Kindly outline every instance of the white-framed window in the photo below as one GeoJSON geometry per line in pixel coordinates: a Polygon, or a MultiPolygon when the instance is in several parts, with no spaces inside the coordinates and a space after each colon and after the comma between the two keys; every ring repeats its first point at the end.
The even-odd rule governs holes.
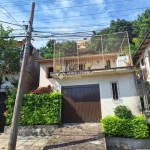
{"type": "Polygon", "coordinates": [[[111,86],[110,84],[111,88],[112,96],[113,100],[119,100],[119,90],[118,81],[112,81],[110,82],[111,86]]]}

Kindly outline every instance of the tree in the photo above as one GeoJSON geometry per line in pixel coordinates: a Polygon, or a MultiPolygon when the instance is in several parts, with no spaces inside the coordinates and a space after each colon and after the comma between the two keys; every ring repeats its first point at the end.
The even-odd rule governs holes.
{"type": "MultiPolygon", "coordinates": [[[[12,38],[6,38],[8,39],[0,38],[0,86],[3,82],[4,84],[3,77],[4,75],[9,74],[13,74],[17,72],[19,72],[20,68],[19,62],[20,54],[20,49],[17,45],[17,41],[16,41],[12,38]]],[[[9,27],[8,26],[6,30],[5,30],[2,25],[1,23],[0,26],[0,36],[8,36],[12,33],[13,29],[9,27]]],[[[6,76],[5,79],[7,80],[6,76]]]]}
{"type": "Polygon", "coordinates": [[[60,54],[66,56],[73,55],[77,55],[77,43],[74,41],[63,41],[65,42],[57,43],[56,44],[56,49],[55,47],[56,54],[60,52],[60,54]]]}
{"type": "Polygon", "coordinates": [[[147,31],[148,29],[149,31],[150,25],[150,11],[149,9],[145,9],[147,10],[141,15],[138,15],[138,16],[137,20],[133,21],[133,25],[131,26],[133,26],[133,30],[132,33],[134,36],[134,38],[137,38],[139,42],[139,44],[140,44],[144,36],[147,31]]]}
{"type": "Polygon", "coordinates": [[[45,47],[41,47],[39,50],[39,52],[43,58],[47,59],[51,59],[51,58],[55,57],[59,57],[68,55],[73,54],[77,54],[77,45],[75,41],[67,41],[55,43],[55,41],[53,40],[49,40],[46,45],[45,47]],[[55,51],[54,49],[54,43],[55,45],[55,51]],[[55,56],[54,55],[54,50],[55,52],[55,56]]]}
{"type": "Polygon", "coordinates": [[[38,50],[40,54],[43,58],[48,59],[53,58],[54,46],[55,41],[53,40],[49,40],[46,45],[45,47],[42,47],[38,50]]]}
{"type": "MultiPolygon", "coordinates": [[[[14,74],[15,72],[19,72],[20,67],[19,64],[20,52],[20,48],[16,46],[17,41],[16,41],[12,38],[8,38],[7,40],[3,38],[0,38],[0,74],[14,74]]],[[[9,35],[13,30],[12,28],[8,27],[7,30],[4,29],[2,25],[0,25],[0,36],[9,36],[9,35]]]]}

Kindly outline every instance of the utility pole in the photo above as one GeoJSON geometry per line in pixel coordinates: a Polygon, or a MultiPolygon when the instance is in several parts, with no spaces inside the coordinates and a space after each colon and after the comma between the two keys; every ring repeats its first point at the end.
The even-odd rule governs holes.
{"type": "Polygon", "coordinates": [[[26,74],[26,70],[28,61],[28,57],[30,48],[30,44],[32,32],[32,28],[34,13],[35,4],[33,1],[32,6],[30,16],[28,28],[26,36],[26,41],[25,48],[24,52],[23,59],[21,67],[20,77],[19,80],[17,93],[15,103],[13,115],[10,134],[8,145],[8,150],[14,150],[16,149],[16,145],[18,130],[19,122],[20,118],[20,114],[22,102],[24,86],[26,74]]]}

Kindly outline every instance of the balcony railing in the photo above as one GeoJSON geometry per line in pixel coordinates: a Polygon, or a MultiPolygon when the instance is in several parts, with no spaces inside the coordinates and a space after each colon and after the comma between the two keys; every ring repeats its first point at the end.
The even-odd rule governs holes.
{"type": "Polygon", "coordinates": [[[107,35],[101,35],[93,36],[88,40],[83,40],[78,42],[76,41],[67,41],[60,43],[56,43],[54,52],[53,63],[54,72],[58,72],[62,71],[67,72],[65,71],[77,70],[75,71],[81,70],[98,69],[107,68],[124,67],[132,65],[132,61],[130,51],[129,42],[127,32],[122,32],[124,33],[119,33],[107,35]]]}
{"type": "Polygon", "coordinates": [[[67,71],[76,70],[81,70],[98,69],[107,68],[124,67],[131,66],[132,62],[130,56],[130,54],[126,54],[117,53],[115,54],[96,55],[91,55],[76,57],[78,56],[72,57],[66,57],[56,58],[55,57],[53,66],[54,68],[54,72],[67,71]]]}

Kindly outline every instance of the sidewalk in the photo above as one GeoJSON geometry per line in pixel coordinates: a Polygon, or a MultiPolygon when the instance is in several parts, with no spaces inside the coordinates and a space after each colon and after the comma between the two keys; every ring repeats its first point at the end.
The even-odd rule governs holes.
{"type": "MultiPolygon", "coordinates": [[[[42,150],[45,145],[46,147],[46,145],[48,142],[50,137],[49,136],[41,137],[32,137],[34,136],[24,137],[18,136],[16,148],[16,150],[42,150]]],[[[7,150],[8,143],[8,139],[9,139],[8,135],[5,135],[0,133],[0,150],[7,150]]]]}

